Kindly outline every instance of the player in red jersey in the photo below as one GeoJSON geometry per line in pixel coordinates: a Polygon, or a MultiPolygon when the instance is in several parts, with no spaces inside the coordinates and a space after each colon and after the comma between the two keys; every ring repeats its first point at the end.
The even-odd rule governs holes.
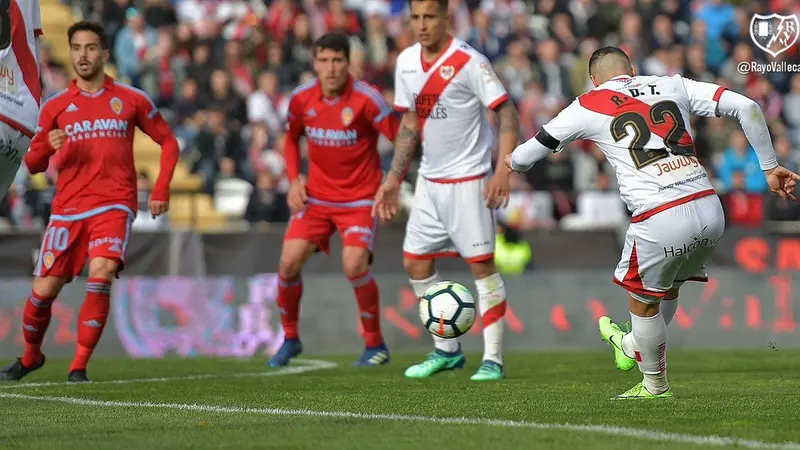
{"type": "Polygon", "coordinates": [[[64,285],[82,272],[88,256],[89,272],[86,296],[79,313],[76,353],[69,370],[69,382],[87,382],[86,365],[100,337],[108,316],[112,281],[124,267],[128,243],[137,205],[136,171],[134,166],[133,143],[135,128],[139,127],[162,147],[160,173],[150,200],[150,212],[156,216],[168,211],[169,186],[179,153],[177,140],[155,106],[145,93],[107,77],[102,70],[109,56],[105,30],[102,25],[83,21],[70,26],[68,34],[73,67],[78,76],[68,88],[45,102],[38,119],[38,127],[24,161],[31,173],[44,172],[52,161],[59,170],[50,221],[45,232],[34,275],[33,288],[25,306],[22,324],[25,346],[23,357],[0,371],[0,380],[18,380],[44,364],[45,358],[41,351],[42,340],[50,320],[52,303],[64,285]]]}
{"type": "Polygon", "coordinates": [[[381,181],[382,173],[377,145],[380,133],[393,142],[400,122],[388,104],[377,90],[349,75],[349,38],[342,33],[328,33],[314,43],[314,67],[318,78],[295,89],[290,100],[285,151],[288,175],[291,182],[288,201],[293,214],[286,232],[280,261],[278,301],[285,338],[283,345],[269,361],[271,367],[283,366],[302,351],[298,333],[299,304],[302,293],[301,269],[315,251],[328,252],[329,240],[334,231],[338,229],[343,241],[343,269],[355,291],[367,348],[356,365],[377,365],[389,362],[389,354],[380,331],[378,286],[368,270],[378,221],[370,215],[374,197],[381,181]],[[300,174],[300,152],[298,147],[301,136],[305,136],[308,145],[309,163],[307,181],[300,174]]]}

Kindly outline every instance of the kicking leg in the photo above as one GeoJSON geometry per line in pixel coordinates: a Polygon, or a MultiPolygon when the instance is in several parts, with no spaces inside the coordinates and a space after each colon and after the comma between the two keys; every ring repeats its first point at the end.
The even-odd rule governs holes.
{"type": "Polygon", "coordinates": [[[23,356],[0,371],[0,381],[15,381],[19,380],[29,373],[43,366],[46,359],[40,348],[51,318],[52,303],[66,282],[66,278],[52,276],[36,277],[34,280],[31,293],[25,303],[22,324],[23,337],[25,342],[23,356]]]}
{"type": "Polygon", "coordinates": [[[354,290],[359,311],[359,315],[364,334],[365,345],[366,349],[362,356],[355,364],[359,366],[369,366],[385,364],[389,362],[389,352],[384,342],[380,327],[379,289],[375,280],[369,271],[370,249],[353,246],[344,246],[342,255],[344,271],[354,290]]]}
{"type": "Polygon", "coordinates": [[[284,240],[279,266],[278,296],[277,301],[279,307],[281,322],[284,332],[284,342],[281,347],[269,361],[269,367],[279,367],[287,365],[290,359],[302,353],[302,346],[300,342],[298,329],[300,302],[303,291],[301,269],[317,248],[316,244],[305,240],[297,239],[284,240]]]}
{"type": "Polygon", "coordinates": [[[479,369],[470,379],[477,381],[485,381],[498,380],[504,378],[504,373],[502,355],[502,344],[504,325],[504,319],[507,303],[507,297],[503,279],[497,271],[493,259],[477,262],[470,262],[470,268],[475,279],[476,288],[478,295],[478,303],[483,325],[484,352],[482,365],[479,369]]]}
{"type": "MultiPolygon", "coordinates": [[[[433,335],[435,350],[429,354],[424,362],[409,367],[405,372],[405,376],[411,378],[425,378],[442,371],[463,368],[465,361],[458,339],[446,339],[433,335]]],[[[436,272],[433,259],[408,258],[404,258],[404,266],[408,275],[416,296],[421,298],[429,288],[442,280],[436,272]]]]}
{"type": "MultiPolygon", "coordinates": [[[[627,328],[623,330],[619,325],[615,323],[607,316],[604,316],[599,319],[599,326],[601,338],[611,346],[615,354],[615,364],[618,369],[624,371],[628,371],[636,367],[635,352],[637,348],[634,334],[627,328]]],[[[678,302],[679,287],[669,290],[660,303],[660,313],[664,320],[666,325],[669,325],[676,313],[678,302]]]]}

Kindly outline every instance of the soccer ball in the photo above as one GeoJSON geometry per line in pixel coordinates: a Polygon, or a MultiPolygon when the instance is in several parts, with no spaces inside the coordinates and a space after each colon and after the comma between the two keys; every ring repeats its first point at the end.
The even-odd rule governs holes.
{"type": "Polygon", "coordinates": [[[419,304],[419,312],[422,323],[430,333],[443,338],[455,338],[467,332],[475,322],[476,316],[476,307],[474,299],[469,289],[459,283],[450,281],[442,281],[430,287],[421,298],[419,304]]]}

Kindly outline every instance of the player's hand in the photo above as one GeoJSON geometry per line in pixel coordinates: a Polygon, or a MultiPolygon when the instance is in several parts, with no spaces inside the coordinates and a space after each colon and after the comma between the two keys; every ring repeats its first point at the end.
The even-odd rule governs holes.
{"type": "Polygon", "coordinates": [[[498,170],[486,184],[483,194],[488,208],[492,209],[496,209],[501,207],[505,208],[509,203],[510,183],[510,171],[505,168],[498,168],[498,170]]]}
{"type": "Polygon", "coordinates": [[[379,217],[381,221],[385,223],[391,220],[399,211],[399,191],[400,183],[390,175],[381,185],[376,193],[375,202],[372,209],[372,217],[379,217]]]}
{"type": "Polygon", "coordinates": [[[60,150],[64,143],[66,139],[66,134],[63,130],[57,129],[52,129],[48,134],[48,140],[50,145],[56,150],[60,150]]]}
{"type": "Polygon", "coordinates": [[[291,183],[287,197],[287,202],[293,215],[294,214],[304,210],[308,199],[305,182],[301,179],[297,179],[291,183]]]}
{"type": "Polygon", "coordinates": [[[504,160],[506,169],[510,172],[512,172],[514,171],[512,167],[512,155],[510,154],[506,156],[504,160]]]}
{"type": "Polygon", "coordinates": [[[793,194],[795,187],[800,179],[800,175],[797,174],[781,166],[777,166],[776,168],[765,172],[769,189],[772,193],[785,200],[796,200],[796,198],[793,194]]]}
{"type": "Polygon", "coordinates": [[[167,212],[169,208],[169,201],[162,201],[150,199],[149,202],[149,207],[151,214],[153,218],[157,217],[167,212]]]}

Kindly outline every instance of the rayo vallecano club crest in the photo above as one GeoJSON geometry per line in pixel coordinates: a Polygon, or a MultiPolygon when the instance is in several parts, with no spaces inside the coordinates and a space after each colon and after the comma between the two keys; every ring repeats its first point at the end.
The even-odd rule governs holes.
{"type": "Polygon", "coordinates": [[[344,126],[348,126],[352,123],[354,116],[353,110],[349,107],[346,107],[342,110],[341,115],[341,119],[342,123],[344,126]]]}
{"type": "Polygon", "coordinates": [[[122,102],[119,98],[115,97],[110,100],[109,104],[113,112],[117,114],[117,115],[121,114],[123,106],[122,102]]]}
{"type": "Polygon", "coordinates": [[[454,76],[455,70],[453,66],[441,66],[439,70],[440,75],[443,79],[448,80],[454,76]]]}
{"type": "Polygon", "coordinates": [[[774,57],[794,46],[800,35],[800,23],[796,15],[781,15],[777,14],[763,15],[755,14],[751,20],[750,29],[750,34],[755,45],[769,54],[774,57]]]}

